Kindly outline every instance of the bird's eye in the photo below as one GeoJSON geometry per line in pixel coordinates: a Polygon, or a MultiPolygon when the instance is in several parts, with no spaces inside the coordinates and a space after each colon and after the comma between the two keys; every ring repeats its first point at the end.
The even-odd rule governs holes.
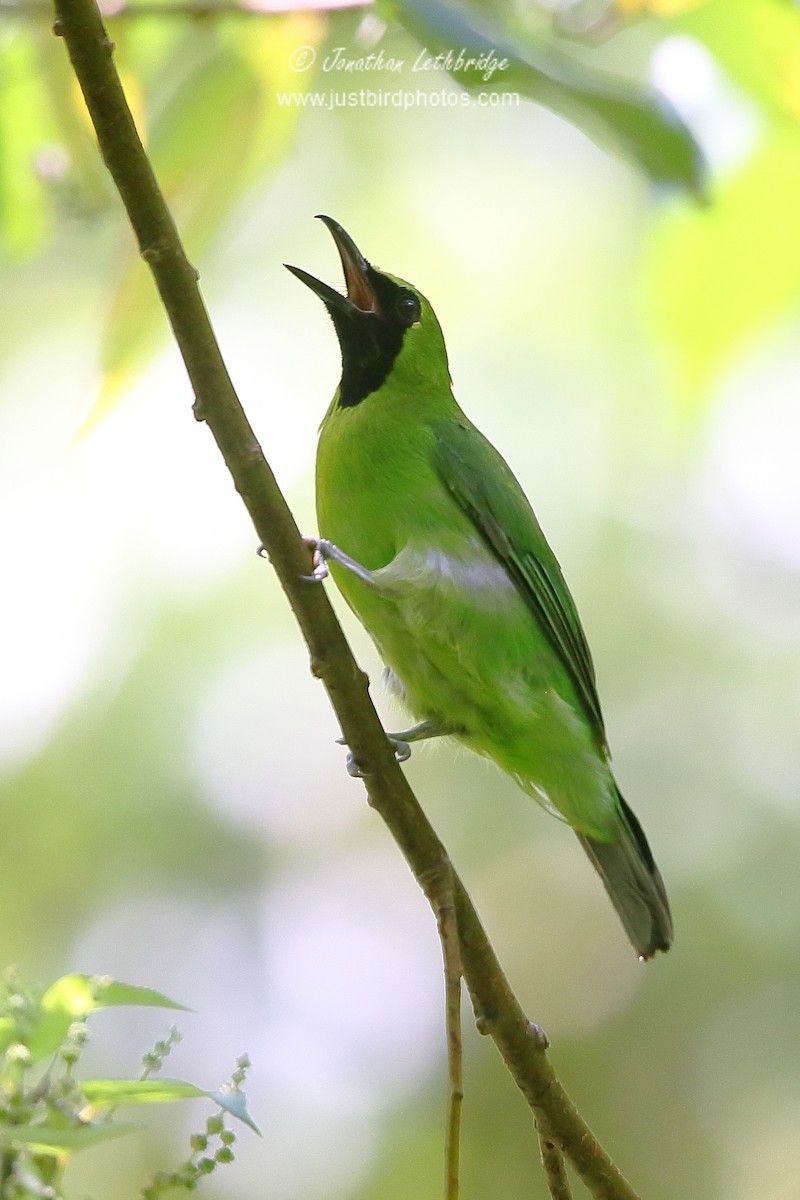
{"type": "Polygon", "coordinates": [[[411,325],[419,321],[421,314],[421,307],[418,299],[411,291],[402,291],[397,298],[396,303],[396,312],[404,324],[411,325]]]}

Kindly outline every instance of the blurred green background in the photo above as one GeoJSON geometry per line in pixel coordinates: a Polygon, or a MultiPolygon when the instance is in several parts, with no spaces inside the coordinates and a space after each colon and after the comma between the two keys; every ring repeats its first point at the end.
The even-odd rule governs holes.
{"type": "MultiPolygon", "coordinates": [[[[670,955],[638,965],[571,832],[544,814],[490,766],[447,746],[416,749],[406,771],[462,874],[526,1010],[551,1036],[553,1064],[584,1115],[646,1200],[795,1200],[800,1194],[800,767],[798,760],[800,593],[800,6],[787,0],[631,0],[477,7],[483,26],[527,54],[556,45],[578,78],[601,69],[661,89],[692,130],[709,164],[705,204],[622,155],[600,120],[571,122],[532,102],[465,103],[456,77],[414,71],[431,6],[396,6],[416,36],[372,10],[203,13],[179,2],[173,14],[130,2],[108,21],[129,98],[192,257],[234,382],[302,528],[312,532],[315,431],[339,376],[336,339],[319,303],[282,269],[285,260],[337,283],[336,253],[315,212],[337,217],[373,262],[412,281],[432,300],[446,333],[457,398],[518,473],[564,568],[592,646],[619,781],[646,828],[672,897],[677,939],[670,955]],[[363,89],[414,93],[410,108],[290,99],[363,89]],[[381,50],[405,66],[339,74],[325,66],[338,47],[352,61],[381,50]]],[[[161,990],[192,1007],[167,1072],[216,1087],[245,1049],[253,1060],[247,1099],[265,1139],[241,1135],[236,1163],[209,1181],[206,1196],[289,1200],[394,1200],[440,1196],[445,1076],[439,947],[432,918],[396,849],[345,770],[335,722],[283,599],[206,429],[192,421],[187,380],[95,147],[61,43],[51,36],[47,9],[17,2],[0,11],[0,540],[0,961],[43,983],[67,970],[102,973],[161,990]]],[[[492,1048],[467,1026],[463,1197],[545,1198],[527,1109],[492,1048]]],[[[147,1132],[89,1153],[69,1168],[69,1196],[134,1198],[148,1172],[180,1159],[200,1112],[151,1113],[147,1132]]],[[[135,1073],[138,1053],[164,1031],[157,1014],[107,1012],[93,1019],[92,1065],[110,1073],[135,1073]]],[[[391,724],[369,641],[346,612],[342,619],[391,724]]],[[[666,124],[645,138],[656,159],[671,135],[666,124]]]]}

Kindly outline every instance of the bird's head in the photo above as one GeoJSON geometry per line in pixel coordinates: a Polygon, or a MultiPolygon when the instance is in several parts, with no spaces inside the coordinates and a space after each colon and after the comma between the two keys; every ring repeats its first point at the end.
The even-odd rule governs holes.
{"type": "Polygon", "coordinates": [[[339,405],[344,408],[353,407],[383,386],[392,372],[396,378],[428,376],[442,373],[449,386],[446,352],[439,324],[427,300],[414,288],[402,280],[374,268],[365,258],[347,232],[331,217],[319,215],[333,237],[340,255],[346,286],[346,296],[300,268],[286,264],[287,268],[322,300],[332,319],[340,344],[342,359],[342,375],[339,392],[339,405]]]}

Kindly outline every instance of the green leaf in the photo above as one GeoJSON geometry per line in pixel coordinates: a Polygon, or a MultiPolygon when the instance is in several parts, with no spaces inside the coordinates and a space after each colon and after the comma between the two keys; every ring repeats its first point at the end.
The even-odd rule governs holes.
{"type": "Polygon", "coordinates": [[[73,974],[62,977],[51,985],[42,998],[39,1015],[26,1041],[33,1060],[38,1061],[56,1052],[64,1039],[73,1021],[81,1019],[98,1008],[129,1005],[167,1008],[186,1011],[185,1007],[156,991],[118,982],[106,977],[73,974]]]}
{"type": "Polygon", "coordinates": [[[591,69],[550,45],[530,43],[521,51],[477,26],[461,12],[440,0],[399,0],[394,10],[408,31],[434,55],[450,51],[455,58],[462,46],[470,56],[494,55],[496,60],[507,60],[505,68],[495,70],[488,81],[483,78],[485,71],[454,66],[450,73],[468,92],[516,91],[554,111],[580,128],[604,148],[611,148],[634,160],[655,183],[678,185],[697,195],[703,194],[705,166],[701,153],[688,129],[666,99],[652,89],[591,69]]]}
{"type": "Polygon", "coordinates": [[[5,253],[13,257],[27,255],[39,248],[44,236],[47,218],[42,182],[35,170],[35,159],[45,140],[45,123],[34,40],[21,30],[0,43],[0,174],[0,242],[5,253]]]}
{"type": "Polygon", "coordinates": [[[125,1105],[172,1102],[186,1099],[205,1098],[211,1100],[235,1118],[247,1125],[260,1135],[260,1131],[247,1110],[245,1094],[241,1091],[205,1090],[184,1081],[169,1079],[142,1080],[114,1079],[101,1079],[81,1082],[81,1090],[91,1106],[97,1110],[125,1105]]]}
{"type": "Polygon", "coordinates": [[[105,977],[93,977],[96,986],[94,1007],[139,1006],[164,1008],[181,1011],[192,1011],[188,1007],[175,1001],[156,990],[128,984],[105,977]]]}
{"type": "Polygon", "coordinates": [[[104,981],[101,977],[96,978],[86,975],[73,974],[58,978],[45,992],[41,1001],[41,1009],[45,1012],[58,1012],[68,1016],[70,1020],[78,1019],[96,1007],[96,992],[104,981]]]}
{"type": "MultiPolygon", "coordinates": [[[[290,69],[290,50],[303,42],[316,43],[322,36],[324,24],[294,14],[260,19],[244,37],[201,40],[193,27],[163,66],[164,74],[174,75],[176,60],[184,64],[181,78],[151,123],[148,152],[159,184],[189,254],[194,262],[215,237],[249,183],[284,158],[302,113],[301,107],[276,105],[276,93],[308,88],[311,78],[290,69]]],[[[168,332],[168,324],[148,270],[128,240],[122,260],[122,269],[108,304],[101,345],[104,382],[86,425],[91,426],[111,410],[127,385],[168,332]]]]}
{"type": "Polygon", "coordinates": [[[651,310],[658,330],[673,355],[679,382],[690,400],[696,399],[744,343],[800,299],[800,223],[797,218],[797,197],[800,192],[800,143],[793,129],[778,129],[738,176],[720,187],[713,210],[686,209],[665,213],[651,245],[648,286],[651,310]]]}
{"type": "Polygon", "coordinates": [[[67,1156],[87,1148],[136,1131],[138,1127],[128,1124],[93,1124],[89,1123],[63,1127],[44,1124],[7,1125],[0,1123],[0,1147],[25,1146],[37,1153],[58,1157],[67,1156]]]}
{"type": "Polygon", "coordinates": [[[797,7],[782,0],[707,0],[669,22],[670,31],[679,30],[702,40],[724,71],[743,88],[748,97],[763,104],[767,110],[796,121],[800,116],[800,73],[797,68],[800,57],[800,24],[797,7]]]}
{"type": "MultiPolygon", "coordinates": [[[[214,55],[199,59],[153,123],[150,133],[149,155],[162,190],[190,255],[195,257],[217,231],[239,189],[238,183],[252,143],[254,119],[260,103],[260,85],[240,56],[224,48],[214,55]]],[[[104,385],[91,419],[101,418],[168,331],[168,324],[149,272],[134,248],[127,234],[122,271],[108,304],[101,348],[104,385]]]]}
{"type": "Polygon", "coordinates": [[[142,1080],[138,1079],[99,1079],[95,1080],[82,1081],[80,1085],[82,1092],[93,1108],[100,1109],[122,1105],[173,1102],[178,1100],[208,1097],[208,1092],[187,1082],[169,1079],[142,1080]]]}

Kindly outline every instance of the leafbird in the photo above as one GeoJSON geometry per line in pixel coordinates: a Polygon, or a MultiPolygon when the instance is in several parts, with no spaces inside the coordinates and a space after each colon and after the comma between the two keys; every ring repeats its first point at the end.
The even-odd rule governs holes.
{"type": "Polygon", "coordinates": [[[408,757],[410,741],[447,735],[497,764],[527,793],[570,824],[601,878],[632,945],[643,960],[671,946],[672,924],[666,891],[643,830],[615,783],[590,653],[571,593],[523,490],[501,455],[468,419],[454,398],[442,330],[428,301],[413,285],[371,266],[339,223],[322,215],[339,251],[346,284],[346,296],[296,266],[287,267],[322,300],[333,322],[343,357],[341,379],[320,428],[316,465],[317,578],[330,571],[347,602],[372,637],[387,668],[388,682],[418,723],[393,737],[399,758],[408,757]]]}

